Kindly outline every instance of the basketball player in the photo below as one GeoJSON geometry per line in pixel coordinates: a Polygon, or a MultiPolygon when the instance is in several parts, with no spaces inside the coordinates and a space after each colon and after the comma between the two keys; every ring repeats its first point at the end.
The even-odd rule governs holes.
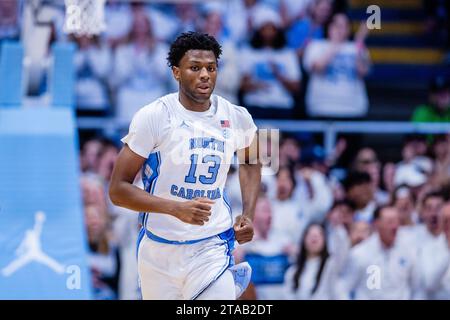
{"type": "Polygon", "coordinates": [[[140,212],[142,228],[138,243],[138,269],[143,299],[183,299],[234,300],[244,291],[249,281],[251,270],[247,263],[235,265],[231,254],[235,240],[240,244],[251,241],[253,236],[252,222],[261,178],[261,167],[255,154],[250,151],[256,143],[256,127],[247,109],[232,104],[221,97],[213,94],[217,76],[221,47],[214,38],[208,35],[194,32],[182,33],[172,44],[168,56],[168,63],[179,86],[179,91],[162,97],[139,110],[132,120],[128,134],[122,139],[124,146],[119,155],[113,171],[109,192],[112,203],[140,212]],[[240,161],[239,171],[244,213],[234,219],[224,189],[228,171],[235,151],[240,161]],[[132,185],[139,169],[142,173],[144,190],[132,185]]]}

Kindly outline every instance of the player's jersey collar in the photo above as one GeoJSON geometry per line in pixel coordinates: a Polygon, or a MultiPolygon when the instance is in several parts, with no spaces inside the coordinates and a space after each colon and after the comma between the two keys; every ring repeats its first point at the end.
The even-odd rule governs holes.
{"type": "Polygon", "coordinates": [[[218,99],[216,95],[212,94],[210,99],[211,101],[211,105],[209,109],[205,111],[201,112],[193,111],[187,109],[183,106],[179,100],[179,94],[178,92],[174,94],[175,102],[177,109],[181,111],[183,113],[190,116],[190,117],[211,118],[215,116],[216,116],[218,107],[218,99]]]}

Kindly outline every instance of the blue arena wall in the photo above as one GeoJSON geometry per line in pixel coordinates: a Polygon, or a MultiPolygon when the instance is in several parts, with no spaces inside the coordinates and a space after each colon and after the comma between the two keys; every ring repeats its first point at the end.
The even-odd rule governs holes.
{"type": "Polygon", "coordinates": [[[20,44],[7,44],[2,47],[0,66],[0,84],[7,84],[0,91],[0,299],[92,299],[91,276],[87,261],[88,252],[79,179],[79,165],[78,142],[74,112],[71,104],[73,100],[68,89],[74,82],[67,63],[73,53],[73,46],[55,48],[55,67],[52,78],[59,84],[49,86],[58,92],[52,92],[57,107],[22,107],[18,98],[21,92],[21,57],[14,56],[23,54],[20,44]]]}
{"type": "Polygon", "coordinates": [[[86,261],[87,251],[79,183],[79,163],[73,116],[70,109],[0,109],[0,259],[0,299],[87,299],[91,298],[90,276],[86,261]],[[56,272],[45,264],[32,260],[7,277],[1,272],[10,264],[25,254],[16,251],[26,238],[27,230],[32,230],[35,225],[37,212],[43,212],[45,216],[39,240],[42,252],[65,268],[62,272],[56,272]]]}

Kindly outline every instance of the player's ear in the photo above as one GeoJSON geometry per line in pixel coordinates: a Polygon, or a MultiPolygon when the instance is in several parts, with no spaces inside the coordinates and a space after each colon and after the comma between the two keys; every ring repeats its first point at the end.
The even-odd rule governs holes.
{"type": "Polygon", "coordinates": [[[172,67],[172,72],[174,77],[176,81],[179,81],[180,79],[180,68],[175,66],[172,67]]]}

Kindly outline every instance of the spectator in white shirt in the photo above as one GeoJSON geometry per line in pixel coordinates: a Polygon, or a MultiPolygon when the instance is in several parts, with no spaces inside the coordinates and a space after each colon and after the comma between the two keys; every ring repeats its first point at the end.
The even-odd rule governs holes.
{"type": "Polygon", "coordinates": [[[93,205],[86,205],[84,209],[86,229],[89,243],[88,263],[91,270],[93,293],[96,300],[114,300],[118,298],[118,281],[120,269],[118,249],[110,235],[109,228],[109,218],[106,212],[100,206],[93,205]]]}
{"type": "MultiPolygon", "coordinates": [[[[115,217],[112,226],[112,232],[119,248],[120,258],[120,264],[121,268],[119,278],[119,300],[137,300],[141,299],[141,291],[139,287],[138,266],[137,268],[136,247],[140,226],[137,215],[131,210],[121,207],[115,206],[110,202],[110,213],[115,217]]],[[[140,189],[144,188],[141,174],[138,172],[133,184],[140,189]]]]}
{"type": "Polygon", "coordinates": [[[84,110],[94,110],[99,111],[108,109],[110,104],[107,79],[112,69],[112,54],[110,48],[96,36],[91,36],[84,35],[80,36],[74,36],[74,41],[76,42],[78,49],[75,54],[74,63],[76,71],[76,88],[75,86],[77,108],[84,110]]]}
{"type": "Polygon", "coordinates": [[[205,4],[203,23],[201,27],[202,31],[216,38],[222,46],[222,54],[219,63],[220,74],[218,76],[215,88],[215,94],[222,96],[234,104],[238,104],[238,98],[237,96],[240,84],[241,77],[238,52],[235,43],[230,39],[224,24],[224,12],[221,7],[213,6],[212,3],[207,6],[205,4]]]}
{"type": "MultiPolygon", "coordinates": [[[[333,202],[332,192],[325,175],[318,170],[312,168],[312,166],[303,166],[301,162],[302,154],[302,149],[300,143],[294,136],[284,135],[279,150],[279,161],[280,167],[288,167],[292,166],[295,170],[296,187],[293,196],[299,205],[302,216],[311,217],[317,222],[323,222],[328,211],[331,207],[333,202]]],[[[269,188],[269,194],[271,194],[271,182],[268,176],[265,179],[269,188]]]]}
{"type": "Polygon", "coordinates": [[[308,223],[315,222],[322,223],[325,219],[326,215],[333,203],[333,196],[331,188],[328,183],[326,176],[319,171],[308,167],[304,167],[297,170],[295,175],[297,183],[297,187],[295,191],[294,196],[299,205],[300,211],[300,218],[305,219],[308,223]]]}
{"type": "Polygon", "coordinates": [[[432,161],[428,155],[428,147],[427,136],[423,135],[412,134],[407,136],[405,143],[405,148],[407,144],[411,149],[412,157],[406,160],[407,155],[406,155],[404,150],[402,150],[403,161],[410,161],[416,163],[420,167],[423,172],[429,173],[432,171],[433,165],[432,161]]]}
{"type": "Polygon", "coordinates": [[[285,271],[288,267],[288,257],[284,250],[285,244],[285,238],[279,238],[278,235],[271,232],[273,212],[271,204],[268,198],[262,193],[257,200],[255,210],[255,214],[253,222],[254,230],[254,237],[252,241],[243,245],[238,245],[234,251],[234,256],[237,263],[245,260],[252,266],[252,282],[255,287],[257,299],[261,300],[270,299],[283,299],[283,283],[285,271]]]}
{"type": "Polygon", "coordinates": [[[135,13],[131,30],[127,44],[117,48],[115,59],[115,72],[112,81],[117,89],[117,115],[120,120],[125,122],[130,121],[132,117],[138,109],[161,96],[170,92],[174,81],[167,66],[166,57],[168,50],[167,46],[154,37],[151,25],[146,13],[139,11],[135,13]]]}
{"type": "Polygon", "coordinates": [[[375,192],[373,184],[370,175],[365,172],[361,172],[355,171],[349,173],[343,183],[344,188],[346,192],[347,199],[351,201],[355,204],[356,210],[354,218],[356,220],[363,220],[370,223],[373,217],[373,213],[376,209],[375,192]]]}
{"type": "Polygon", "coordinates": [[[450,203],[446,203],[441,209],[440,220],[443,233],[439,237],[438,241],[427,245],[424,247],[421,261],[422,271],[422,275],[427,299],[450,300],[450,203]]]}
{"type": "Polygon", "coordinates": [[[427,193],[426,193],[422,200],[422,205],[420,208],[419,217],[421,222],[425,223],[429,232],[434,235],[438,235],[440,231],[439,226],[439,214],[440,210],[445,202],[447,195],[443,193],[441,189],[435,189],[427,193]]]}
{"type": "Polygon", "coordinates": [[[374,214],[375,231],[368,239],[353,247],[350,253],[345,271],[340,283],[340,297],[344,299],[370,300],[381,299],[405,300],[420,297],[420,279],[417,258],[414,248],[402,241],[398,241],[397,232],[400,224],[398,211],[392,207],[378,207],[374,214]]]}
{"type": "MultiPolygon", "coordinates": [[[[444,204],[445,203],[444,196],[440,191],[434,191],[426,193],[419,206],[419,223],[411,225],[402,226],[399,231],[399,240],[404,243],[404,244],[413,248],[417,258],[420,263],[420,267],[423,285],[426,290],[426,275],[425,273],[427,268],[426,255],[427,248],[432,248],[439,247],[439,243],[442,239],[440,219],[439,215],[444,204]]],[[[434,252],[438,254],[439,250],[434,252]]]]}
{"type": "MultiPolygon", "coordinates": [[[[294,136],[283,133],[279,145],[278,153],[276,155],[272,155],[273,161],[276,161],[277,163],[276,167],[278,168],[291,166],[295,168],[299,166],[302,152],[300,143],[298,139],[294,136]]],[[[267,185],[268,189],[269,197],[274,199],[276,191],[276,182],[275,171],[273,175],[263,175],[262,178],[263,182],[267,185]]],[[[301,174],[297,171],[295,175],[296,179],[301,179],[301,174]]],[[[299,190],[296,190],[295,198],[298,194],[299,190]]]]}
{"type": "Polygon", "coordinates": [[[396,187],[394,183],[394,179],[395,175],[396,167],[395,163],[391,162],[386,162],[383,167],[382,172],[382,177],[383,185],[385,189],[389,194],[393,193],[396,187]]]}
{"type": "Polygon", "coordinates": [[[327,221],[332,225],[342,225],[348,233],[349,233],[352,226],[355,212],[355,205],[350,201],[346,199],[340,200],[334,202],[332,206],[327,215],[327,221]]]}
{"type": "MultiPolygon", "coordinates": [[[[351,201],[345,199],[343,200],[339,200],[334,203],[327,216],[327,230],[329,233],[335,229],[333,226],[342,226],[346,233],[347,240],[350,242],[350,246],[352,247],[366,239],[370,236],[372,229],[371,225],[365,221],[361,220],[357,221],[354,221],[355,207],[351,201]]],[[[328,245],[332,252],[334,250],[335,242],[333,238],[328,236],[328,245]]]]}
{"type": "Polygon", "coordinates": [[[100,138],[93,138],[84,142],[80,151],[80,168],[83,173],[96,173],[98,168],[99,160],[101,151],[103,146],[102,142],[100,138]]]}
{"type": "Polygon", "coordinates": [[[351,245],[351,247],[353,247],[362,242],[368,238],[369,238],[372,232],[372,225],[365,221],[361,220],[359,221],[354,221],[351,225],[349,231],[349,237],[351,245]]]}
{"type": "Polygon", "coordinates": [[[333,232],[329,235],[335,245],[335,251],[330,252],[328,248],[325,230],[323,226],[319,224],[312,224],[307,227],[301,243],[301,248],[297,258],[296,264],[290,267],[286,273],[285,278],[285,293],[287,299],[308,300],[316,299],[325,300],[334,299],[338,297],[335,291],[337,279],[347,255],[349,247],[349,243],[345,229],[341,226],[335,226],[333,232]]]}
{"type": "Polygon", "coordinates": [[[102,142],[102,148],[99,154],[98,167],[97,173],[102,179],[106,185],[109,185],[110,180],[115,162],[120,151],[113,141],[105,138],[102,142]]]}
{"type": "Polygon", "coordinates": [[[371,176],[372,183],[375,190],[375,199],[378,205],[383,205],[388,204],[389,200],[389,195],[386,191],[382,190],[380,186],[381,178],[381,164],[375,151],[372,148],[366,147],[359,150],[353,162],[353,170],[357,171],[366,172],[371,176]]]}
{"type": "Polygon", "coordinates": [[[425,195],[425,197],[423,198],[421,206],[419,210],[419,218],[422,223],[417,225],[414,231],[415,244],[417,248],[421,248],[427,243],[435,241],[439,237],[440,233],[439,214],[441,209],[445,202],[445,198],[443,194],[439,191],[434,191],[425,195]]]}
{"type": "Polygon", "coordinates": [[[434,165],[433,176],[433,181],[435,185],[443,184],[450,179],[450,134],[444,135],[435,135],[433,138],[433,143],[431,148],[433,156],[434,165]]]}
{"type": "Polygon", "coordinates": [[[113,50],[120,44],[123,44],[126,40],[128,34],[132,24],[133,16],[132,9],[129,3],[123,2],[119,0],[108,0],[105,6],[105,24],[106,22],[105,38],[109,45],[113,50]]]}
{"type": "Polygon", "coordinates": [[[302,235],[303,231],[307,224],[306,217],[302,220],[299,204],[294,197],[294,192],[297,183],[295,177],[294,171],[292,167],[281,167],[276,175],[276,193],[275,198],[271,199],[273,216],[272,217],[272,224],[271,231],[278,239],[282,239],[287,245],[285,249],[293,257],[297,251],[297,246],[302,235]]]}
{"type": "Polygon", "coordinates": [[[414,194],[408,186],[398,186],[394,191],[392,195],[392,199],[391,204],[396,207],[399,213],[400,219],[400,225],[403,227],[411,227],[415,225],[418,221],[418,214],[415,209],[416,209],[416,203],[414,194]]]}
{"type": "Polygon", "coordinates": [[[421,143],[416,141],[415,138],[408,138],[402,148],[402,161],[396,164],[396,167],[393,181],[395,186],[406,185],[412,188],[413,193],[416,197],[420,193],[424,186],[428,181],[433,167],[431,160],[421,154],[422,150],[420,150],[422,147],[421,143]]]}
{"type": "Polygon", "coordinates": [[[251,47],[242,50],[241,57],[241,62],[243,75],[240,88],[243,96],[243,104],[248,107],[251,114],[257,118],[288,118],[292,116],[293,109],[295,105],[294,96],[299,92],[301,76],[300,67],[294,51],[286,46],[286,41],[284,33],[281,27],[281,20],[277,12],[271,9],[265,8],[258,11],[254,21],[255,32],[251,41],[251,47]]]}
{"type": "Polygon", "coordinates": [[[306,48],[303,61],[305,69],[310,73],[310,77],[306,94],[306,102],[307,114],[311,117],[336,118],[353,118],[364,117],[368,110],[368,99],[363,79],[369,71],[369,60],[368,53],[362,42],[357,43],[349,40],[351,30],[349,18],[345,14],[339,13],[333,16],[329,25],[326,40],[313,40],[306,48]]]}
{"type": "Polygon", "coordinates": [[[324,222],[327,213],[332,204],[332,198],[331,193],[322,175],[314,170],[306,168],[301,170],[300,175],[296,175],[292,167],[288,166],[279,169],[276,176],[276,194],[272,200],[273,216],[273,223],[272,232],[276,234],[279,239],[284,239],[287,243],[285,250],[293,257],[297,254],[299,241],[303,235],[304,231],[308,224],[313,222],[320,223],[324,222]],[[301,185],[298,184],[301,180],[301,185]]]}

